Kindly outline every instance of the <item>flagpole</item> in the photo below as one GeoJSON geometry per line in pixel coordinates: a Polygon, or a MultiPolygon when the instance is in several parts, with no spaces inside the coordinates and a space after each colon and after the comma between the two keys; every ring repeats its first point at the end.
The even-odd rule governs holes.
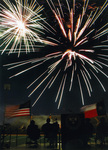
{"type": "Polygon", "coordinates": [[[3,106],[4,107],[4,113],[3,113],[3,121],[2,121],[2,124],[0,125],[0,148],[2,148],[2,146],[4,145],[4,137],[5,137],[5,133],[4,133],[4,130],[5,128],[4,128],[4,123],[5,123],[5,106],[3,106]],[[1,139],[2,139],[2,140],[1,139]],[[2,141],[2,142],[1,142],[2,141]]]}
{"type": "Polygon", "coordinates": [[[31,100],[29,100],[30,102],[30,123],[32,119],[31,110],[31,100]]]}
{"type": "Polygon", "coordinates": [[[4,112],[3,121],[2,132],[1,130],[2,134],[2,140],[3,138],[2,147],[4,145],[4,141],[5,133],[5,110],[6,106],[4,102],[4,112]]]}
{"type": "Polygon", "coordinates": [[[3,122],[3,129],[2,127],[3,135],[3,144],[4,146],[4,142],[5,132],[5,113],[6,107],[5,98],[8,99],[6,98],[8,98],[7,93],[9,90],[10,92],[10,84],[4,84],[3,93],[4,95],[3,94],[4,103],[4,109],[3,122]],[[4,93],[4,91],[5,91],[5,92],[4,93]],[[5,97],[4,96],[5,95],[5,97]]]}

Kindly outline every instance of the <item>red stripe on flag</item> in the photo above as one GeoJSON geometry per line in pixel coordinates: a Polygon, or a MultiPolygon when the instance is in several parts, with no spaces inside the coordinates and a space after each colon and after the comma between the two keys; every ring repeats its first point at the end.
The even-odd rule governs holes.
{"type": "Polygon", "coordinates": [[[22,108],[24,109],[19,109],[15,111],[17,112],[23,112],[30,111],[30,109],[28,108],[22,108]]]}
{"type": "Polygon", "coordinates": [[[10,116],[12,117],[25,116],[31,115],[30,114],[30,109],[29,108],[25,108],[23,109],[19,109],[16,111],[15,111],[13,115],[10,116]]]}
{"type": "Polygon", "coordinates": [[[84,112],[85,116],[85,118],[90,118],[98,116],[97,111],[96,109],[91,109],[93,110],[86,111],[84,112]]]}

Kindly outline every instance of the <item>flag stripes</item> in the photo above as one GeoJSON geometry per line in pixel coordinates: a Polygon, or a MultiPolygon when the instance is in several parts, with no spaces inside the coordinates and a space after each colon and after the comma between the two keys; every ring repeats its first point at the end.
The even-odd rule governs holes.
{"type": "Polygon", "coordinates": [[[30,107],[30,101],[27,102],[23,104],[17,105],[7,105],[5,109],[5,117],[9,118],[14,117],[26,116],[30,116],[30,110],[31,112],[30,107]]]}
{"type": "Polygon", "coordinates": [[[29,116],[30,114],[30,109],[29,108],[25,108],[23,109],[19,109],[14,112],[11,116],[12,117],[16,117],[25,116],[29,116]]]}

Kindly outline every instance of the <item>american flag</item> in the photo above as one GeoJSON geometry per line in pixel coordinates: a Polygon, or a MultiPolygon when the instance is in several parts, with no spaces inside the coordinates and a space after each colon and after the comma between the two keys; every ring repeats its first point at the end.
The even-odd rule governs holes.
{"type": "Polygon", "coordinates": [[[26,116],[30,116],[30,101],[27,102],[23,104],[17,105],[7,105],[5,109],[5,117],[9,118],[14,117],[26,116]]]}

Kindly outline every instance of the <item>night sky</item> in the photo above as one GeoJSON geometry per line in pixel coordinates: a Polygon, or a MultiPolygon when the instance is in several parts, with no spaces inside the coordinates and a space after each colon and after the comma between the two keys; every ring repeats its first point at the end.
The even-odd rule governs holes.
{"type": "MultiPolygon", "coordinates": [[[[26,68],[27,66],[22,67],[17,69],[7,70],[7,67],[3,67],[4,64],[16,62],[21,60],[25,60],[33,58],[38,57],[39,53],[33,54],[35,53],[26,54],[22,54],[20,58],[17,57],[17,54],[12,54],[8,56],[5,52],[0,58],[0,109],[0,123],[2,124],[4,112],[4,108],[8,103],[8,105],[13,104],[11,105],[21,104],[26,102],[30,99],[32,105],[33,103],[39,95],[43,88],[43,84],[31,97],[27,97],[36,85],[35,84],[29,89],[27,89],[27,87],[30,83],[36,79],[43,70],[45,66],[44,65],[39,68],[35,68],[20,75],[11,79],[9,79],[9,77],[17,72],[26,68]]],[[[59,80],[59,77],[58,79],[55,83],[51,89],[46,90],[46,91],[41,97],[32,109],[32,115],[43,115],[56,114],[75,113],[79,113],[82,106],[81,98],[79,88],[78,81],[74,79],[72,91],[68,93],[69,81],[67,81],[67,85],[65,87],[65,91],[62,100],[61,104],[60,109],[57,109],[57,101],[55,104],[55,99],[57,92],[59,80]]],[[[106,108],[107,114],[108,112],[108,79],[104,76],[100,74],[99,75],[100,79],[104,86],[106,90],[106,92],[103,91],[100,85],[94,77],[92,77],[91,84],[93,88],[92,96],[90,98],[88,95],[87,90],[85,87],[84,83],[82,83],[84,94],[85,105],[93,104],[102,100],[104,100],[106,108]]],[[[108,68],[104,66],[104,69],[103,69],[108,76],[108,68]]]]}

